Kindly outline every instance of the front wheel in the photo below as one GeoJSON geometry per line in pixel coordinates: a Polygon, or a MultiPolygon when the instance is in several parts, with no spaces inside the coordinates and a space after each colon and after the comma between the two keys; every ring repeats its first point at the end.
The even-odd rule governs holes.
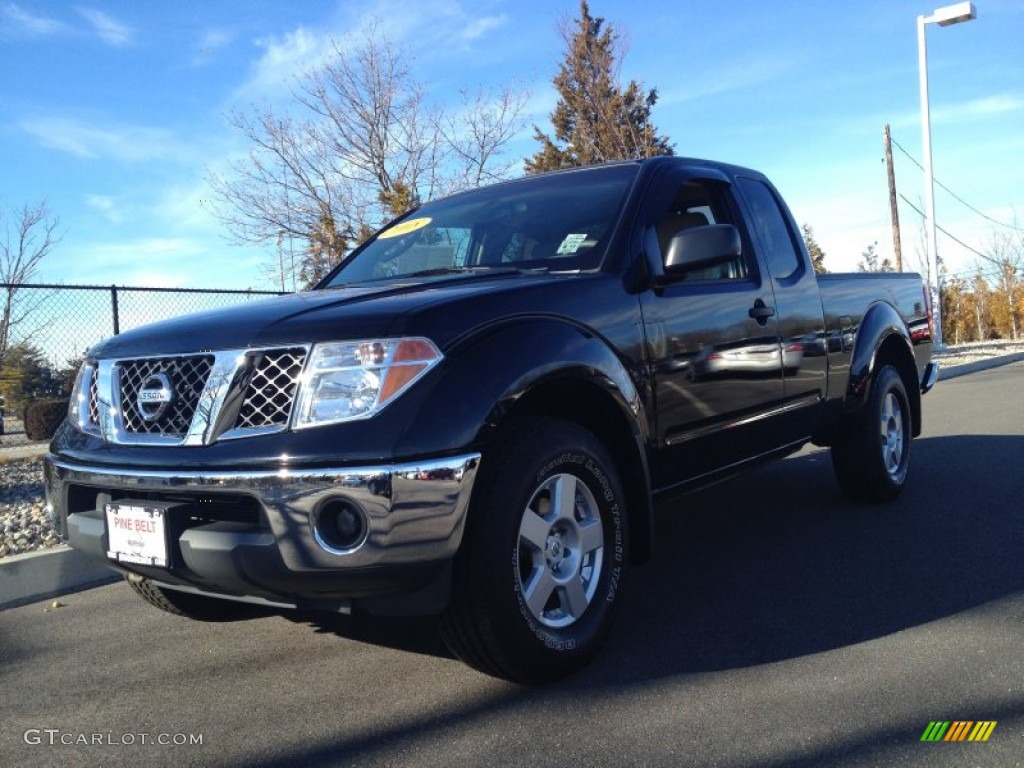
{"type": "Polygon", "coordinates": [[[887,365],[879,370],[871,384],[871,393],[863,409],[856,419],[845,426],[833,443],[831,450],[833,466],[843,491],[853,500],[867,502],[880,502],[895,499],[901,492],[907,481],[913,430],[910,406],[903,381],[893,366],[887,365]]]}
{"type": "Polygon", "coordinates": [[[466,663],[486,673],[527,685],[556,680],[581,668],[596,655],[610,630],[626,564],[627,516],[619,477],[602,444],[590,433],[570,422],[546,420],[528,423],[492,453],[484,456],[460,553],[456,558],[451,605],[440,620],[441,633],[450,649],[466,663]]]}

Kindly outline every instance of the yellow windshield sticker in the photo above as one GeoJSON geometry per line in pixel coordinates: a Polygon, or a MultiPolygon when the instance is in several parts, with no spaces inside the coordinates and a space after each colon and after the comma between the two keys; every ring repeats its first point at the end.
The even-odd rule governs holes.
{"type": "Polygon", "coordinates": [[[429,217],[422,217],[405,220],[379,234],[377,239],[386,239],[401,236],[418,230],[428,225],[433,220],[429,217]]]}

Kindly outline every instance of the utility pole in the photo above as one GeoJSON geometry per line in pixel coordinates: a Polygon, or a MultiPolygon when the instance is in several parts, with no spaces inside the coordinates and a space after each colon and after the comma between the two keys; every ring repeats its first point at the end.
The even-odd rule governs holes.
{"type": "Polygon", "coordinates": [[[897,272],[903,272],[898,209],[891,141],[890,125],[884,124],[884,145],[887,170],[892,230],[894,252],[897,272]]]}

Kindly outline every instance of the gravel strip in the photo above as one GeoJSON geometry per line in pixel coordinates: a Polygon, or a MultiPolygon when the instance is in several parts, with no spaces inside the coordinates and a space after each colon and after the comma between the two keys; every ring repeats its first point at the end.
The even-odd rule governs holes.
{"type": "Polygon", "coordinates": [[[959,345],[950,345],[935,353],[934,357],[938,360],[943,368],[1006,356],[1018,353],[1024,352],[1024,341],[988,341],[984,342],[975,342],[959,345]]]}
{"type": "Polygon", "coordinates": [[[45,511],[43,476],[43,463],[40,458],[27,461],[8,461],[0,466],[0,558],[58,546],[61,542],[50,524],[45,511]]]}

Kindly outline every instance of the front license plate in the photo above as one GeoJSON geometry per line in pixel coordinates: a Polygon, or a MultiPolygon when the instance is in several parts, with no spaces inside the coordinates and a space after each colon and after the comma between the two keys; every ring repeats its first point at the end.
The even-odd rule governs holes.
{"type": "Polygon", "coordinates": [[[107,557],[118,562],[164,567],[168,566],[168,559],[165,529],[165,509],[151,506],[119,503],[110,503],[105,506],[107,524],[108,542],[107,557]]]}

